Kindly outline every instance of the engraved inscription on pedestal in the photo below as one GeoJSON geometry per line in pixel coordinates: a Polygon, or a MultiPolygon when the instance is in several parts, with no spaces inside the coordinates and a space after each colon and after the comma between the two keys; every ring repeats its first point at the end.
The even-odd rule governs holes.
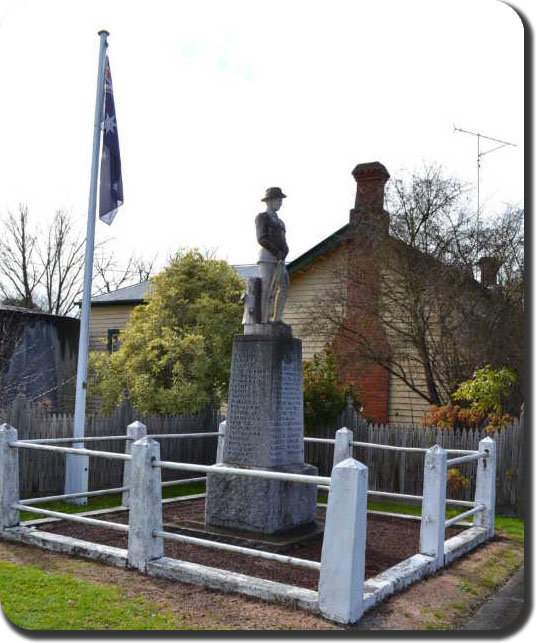
{"type": "MultiPolygon", "coordinates": [[[[273,324],[269,334],[236,335],[234,339],[223,457],[222,465],[313,475],[317,474],[317,468],[304,463],[302,368],[301,341],[292,337],[290,328],[273,324]]],[[[205,514],[207,524],[226,528],[265,533],[277,533],[314,522],[316,517],[317,486],[298,483],[209,473],[207,477],[207,490],[205,514]]]]}
{"type": "Polygon", "coordinates": [[[303,463],[303,409],[301,347],[299,340],[291,339],[280,340],[256,336],[237,336],[234,343],[228,406],[227,429],[224,453],[224,462],[244,465],[266,467],[303,463]]]}
{"type": "Polygon", "coordinates": [[[302,377],[301,362],[298,369],[295,363],[282,361],[281,366],[281,374],[278,380],[278,386],[273,386],[272,420],[274,428],[270,436],[270,459],[273,464],[302,463],[304,458],[303,435],[303,410],[302,377]]]}
{"type": "Polygon", "coordinates": [[[231,461],[235,463],[252,464],[257,460],[260,445],[264,440],[265,420],[269,411],[268,399],[259,394],[269,386],[269,372],[258,359],[257,351],[242,351],[233,355],[233,360],[227,422],[227,426],[233,425],[232,431],[227,431],[224,453],[224,461],[231,461]]]}

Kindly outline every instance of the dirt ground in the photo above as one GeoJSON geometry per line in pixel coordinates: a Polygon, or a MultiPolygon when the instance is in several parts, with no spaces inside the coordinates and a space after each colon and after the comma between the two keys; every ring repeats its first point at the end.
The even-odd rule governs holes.
{"type": "MultiPolygon", "coordinates": [[[[316,590],[318,585],[318,572],[253,557],[214,550],[192,545],[164,540],[164,552],[166,556],[222,569],[239,572],[248,575],[316,590]]],[[[369,515],[367,522],[366,577],[371,577],[413,555],[418,553],[420,523],[412,520],[391,518],[369,515]]],[[[84,540],[124,548],[128,547],[126,534],[108,529],[68,522],[60,522],[41,527],[41,529],[84,540]]],[[[204,499],[195,499],[165,505],[163,518],[165,530],[174,531],[170,524],[180,524],[182,520],[203,522],[204,510],[204,499]]],[[[278,553],[306,559],[320,561],[322,542],[322,534],[306,544],[295,544],[281,549],[278,553]]],[[[101,518],[114,522],[127,522],[127,513],[106,514],[101,518]]],[[[447,538],[459,532],[458,528],[449,528],[447,532],[447,538]]],[[[324,517],[325,510],[320,507],[318,516],[321,521],[324,517]]]]}
{"type": "Polygon", "coordinates": [[[519,567],[523,558],[523,546],[498,538],[458,561],[438,574],[412,586],[405,591],[391,598],[363,617],[357,625],[350,628],[342,627],[311,614],[232,594],[226,594],[203,588],[162,579],[151,578],[135,571],[116,568],[34,548],[0,541],[0,560],[8,560],[18,564],[32,564],[48,571],[72,574],[81,579],[101,584],[121,586],[129,598],[142,597],[156,604],[163,610],[169,610],[195,627],[203,629],[278,630],[384,630],[455,629],[461,626],[466,615],[474,611],[492,590],[482,591],[478,579],[486,580],[490,568],[510,557],[511,563],[502,580],[498,577],[500,584],[511,575],[513,567],[519,567]]]}
{"type": "MultiPolygon", "coordinates": [[[[20,564],[32,564],[47,570],[73,574],[82,579],[108,585],[119,585],[131,598],[142,597],[173,613],[194,627],[204,629],[275,630],[331,630],[335,629],[384,630],[459,629],[475,609],[519,568],[523,561],[523,545],[499,536],[437,574],[410,587],[364,615],[357,625],[350,628],[342,627],[309,613],[249,598],[162,579],[155,579],[131,570],[121,569],[21,545],[0,542],[0,558],[20,564]]],[[[318,573],[273,562],[165,540],[165,555],[303,587],[317,589],[318,573]]],[[[418,552],[420,522],[411,520],[369,515],[367,525],[366,578],[370,577],[418,552]]],[[[125,534],[107,529],[70,522],[55,522],[38,528],[90,541],[126,548],[128,539],[125,534]]],[[[183,521],[202,521],[205,501],[197,499],[164,505],[164,529],[172,532],[173,526],[183,521]]],[[[321,534],[308,543],[291,545],[279,553],[320,561],[322,539],[321,534]]],[[[127,512],[101,515],[102,519],[124,523],[128,518],[127,512]]],[[[460,529],[452,528],[447,531],[448,538],[460,529]]],[[[324,519],[324,510],[319,508],[319,520],[324,519]]]]}

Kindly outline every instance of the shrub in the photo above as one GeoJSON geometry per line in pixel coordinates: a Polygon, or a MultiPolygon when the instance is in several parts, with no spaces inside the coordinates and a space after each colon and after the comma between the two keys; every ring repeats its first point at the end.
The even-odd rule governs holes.
{"type": "Polygon", "coordinates": [[[233,268],[224,261],[214,259],[195,250],[178,252],[168,266],[153,281],[154,288],[147,302],[134,308],[125,329],[120,334],[120,349],[110,355],[103,353],[92,356],[90,364],[93,376],[90,382],[93,393],[102,397],[103,409],[108,412],[121,402],[124,390],[128,389],[133,403],[140,412],[170,414],[195,413],[210,403],[217,407],[227,392],[231,359],[233,334],[239,332],[242,309],[241,298],[243,283],[233,268]]]}
{"type": "Polygon", "coordinates": [[[345,407],[349,396],[354,399],[354,406],[359,407],[358,399],[350,385],[342,386],[338,383],[338,377],[336,361],[332,350],[325,347],[322,353],[315,355],[311,361],[303,362],[304,418],[305,430],[309,433],[320,427],[332,422],[345,407]]]}
{"type": "Polygon", "coordinates": [[[457,468],[453,468],[448,470],[447,475],[447,487],[452,494],[455,495],[459,494],[463,488],[469,485],[469,479],[464,475],[457,468]]]}
{"type": "Polygon", "coordinates": [[[471,408],[486,414],[492,413],[501,414],[504,407],[504,403],[510,389],[517,379],[515,374],[510,368],[493,369],[489,365],[476,370],[472,378],[461,383],[452,396],[453,400],[469,402],[471,408]]]}
{"type": "Polygon", "coordinates": [[[448,429],[456,427],[473,428],[485,426],[487,432],[493,432],[501,429],[514,419],[512,415],[503,412],[503,405],[510,388],[516,381],[516,375],[509,368],[496,369],[486,366],[475,371],[472,379],[462,382],[452,396],[454,400],[464,402],[470,406],[464,407],[450,403],[442,406],[431,406],[429,411],[423,416],[422,424],[426,426],[435,426],[448,429]]]}

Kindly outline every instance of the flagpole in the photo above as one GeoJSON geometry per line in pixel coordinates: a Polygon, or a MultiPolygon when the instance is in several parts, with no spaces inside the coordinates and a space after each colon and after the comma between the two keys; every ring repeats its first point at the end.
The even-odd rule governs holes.
{"type": "MultiPolygon", "coordinates": [[[[94,127],[92,161],[88,210],[83,291],[81,312],[76,389],[73,437],[78,438],[84,437],[87,383],[87,369],[89,342],[89,328],[95,230],[98,172],[101,135],[101,126],[103,118],[104,92],[104,74],[108,32],[102,29],[98,33],[100,41],[94,127]]],[[[80,493],[88,490],[88,457],[67,454],[65,465],[65,493],[80,493]]],[[[76,504],[87,504],[87,498],[75,499],[76,504]]],[[[72,444],[77,448],[83,447],[83,442],[72,444]]]]}

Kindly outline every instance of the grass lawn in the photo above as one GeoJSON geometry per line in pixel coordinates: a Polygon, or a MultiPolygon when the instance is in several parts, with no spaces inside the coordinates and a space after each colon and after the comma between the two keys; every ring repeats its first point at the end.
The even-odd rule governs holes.
{"type": "MultiPolygon", "coordinates": [[[[36,507],[66,513],[78,513],[88,511],[111,508],[121,505],[121,497],[118,493],[105,496],[99,496],[89,497],[86,505],[78,505],[62,501],[49,502],[36,505],[36,507]]],[[[201,482],[183,485],[166,487],[162,488],[162,495],[163,499],[201,493],[205,493],[205,483],[201,482]]],[[[21,511],[20,518],[21,522],[36,519],[44,518],[45,516],[25,511],[21,511]]]]}
{"type": "MultiPolygon", "coordinates": [[[[524,544],[524,521],[520,518],[496,515],[495,520],[495,528],[498,533],[509,537],[509,539],[521,544],[524,544]]],[[[421,515],[421,510],[420,506],[402,505],[390,502],[381,502],[369,501],[368,506],[370,510],[393,512],[409,515],[421,515]]],[[[447,520],[466,510],[466,508],[456,508],[458,509],[447,508],[446,513],[447,520]]]]}
{"type": "MultiPolygon", "coordinates": [[[[5,615],[17,626],[30,630],[196,630],[197,620],[186,617],[182,606],[169,602],[163,605],[152,602],[153,594],[138,595],[131,591],[128,595],[120,582],[115,582],[107,575],[105,566],[99,566],[99,580],[103,579],[105,583],[81,576],[75,572],[80,565],[98,565],[60,556],[60,565],[49,569],[36,557],[29,563],[4,559],[0,555],[0,601],[5,615]]],[[[447,569],[426,583],[446,582],[450,577],[450,587],[436,607],[417,607],[415,602],[401,594],[393,599],[404,604],[403,614],[409,628],[394,625],[398,629],[451,629],[462,615],[468,613],[514,573],[523,560],[524,524],[522,519],[496,515],[496,530],[502,541],[491,545],[488,553],[478,552],[467,558],[460,568],[447,569]]],[[[120,505],[120,495],[89,498],[87,507],[58,502],[39,505],[56,511],[75,512],[108,508],[120,505]]],[[[386,502],[370,501],[368,509],[415,515],[420,514],[420,507],[386,502]]],[[[167,498],[204,492],[204,483],[163,488],[163,496],[167,498]]],[[[223,625],[215,618],[197,629],[232,629],[241,625],[223,625]]],[[[21,520],[31,520],[41,516],[22,511],[21,520]]],[[[455,516],[462,509],[448,509],[447,517],[455,516]]],[[[291,612],[290,618],[304,617],[298,612],[291,612]]],[[[325,502],[326,498],[319,495],[319,502],[325,502]]],[[[299,623],[288,629],[300,629],[299,623]]],[[[418,586],[423,584],[417,584],[412,591],[419,591],[418,586]]],[[[370,629],[378,629],[371,622],[370,629]]],[[[262,604],[263,611],[270,606],[262,604]]],[[[377,613],[382,616],[381,606],[377,613]]],[[[236,597],[234,601],[246,600],[236,597]]]]}
{"type": "Polygon", "coordinates": [[[192,627],[169,612],[160,610],[155,604],[141,598],[126,598],[121,587],[96,584],[77,579],[71,574],[49,572],[32,565],[18,566],[8,561],[0,561],[0,602],[5,616],[13,623],[27,630],[165,630],[192,629],[192,627]]]}
{"type": "MultiPolygon", "coordinates": [[[[50,572],[33,565],[17,566],[10,562],[0,560],[0,601],[4,614],[15,624],[27,630],[159,630],[196,629],[171,612],[162,611],[154,604],[142,598],[131,599],[126,597],[122,588],[114,585],[107,586],[77,579],[73,575],[50,572]]],[[[88,505],[77,505],[61,501],[40,504],[36,506],[59,512],[74,513],[115,507],[121,504],[120,494],[88,498],[88,505]]],[[[204,482],[173,487],[164,487],[162,492],[163,498],[175,497],[205,492],[204,482]]],[[[22,511],[21,521],[38,519],[43,516],[22,511]]]]}

